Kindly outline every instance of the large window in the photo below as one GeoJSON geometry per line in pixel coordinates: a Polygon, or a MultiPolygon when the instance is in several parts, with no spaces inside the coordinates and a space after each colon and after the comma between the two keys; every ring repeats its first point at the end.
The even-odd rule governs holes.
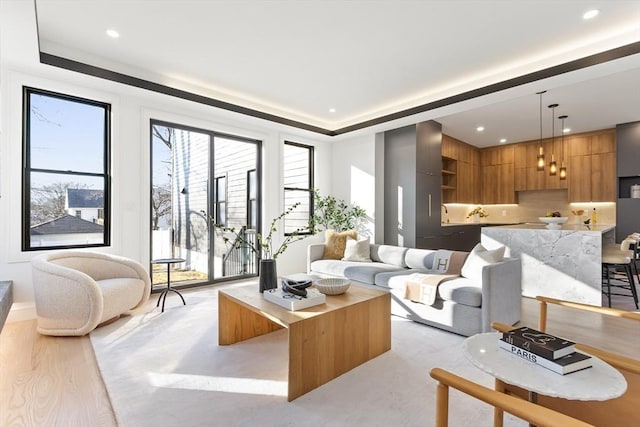
{"type": "MultiPolygon", "coordinates": [[[[172,265],[171,282],[177,286],[196,286],[233,278],[253,276],[257,275],[257,261],[252,251],[244,245],[239,244],[234,233],[215,226],[221,225],[241,232],[246,240],[253,242],[259,229],[261,143],[258,141],[179,124],[152,120],[150,124],[151,142],[151,258],[183,258],[186,262],[172,265]]],[[[153,264],[152,283],[161,288],[166,288],[167,275],[166,268],[153,264]]]]}
{"type": "Polygon", "coordinates": [[[284,196],[285,210],[297,203],[300,203],[292,213],[284,218],[284,229],[285,235],[289,235],[295,232],[302,234],[310,234],[309,226],[311,217],[313,210],[313,167],[314,151],[313,147],[297,143],[286,141],[284,145],[284,196]]]}
{"type": "Polygon", "coordinates": [[[105,246],[110,244],[109,186],[110,104],[26,87],[23,92],[23,228],[22,249],[29,250],[80,247],[105,246]]]}

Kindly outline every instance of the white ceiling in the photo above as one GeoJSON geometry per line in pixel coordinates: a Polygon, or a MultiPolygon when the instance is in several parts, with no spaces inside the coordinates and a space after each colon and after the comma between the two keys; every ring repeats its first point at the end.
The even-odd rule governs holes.
{"type": "MultiPolygon", "coordinates": [[[[589,0],[451,1],[379,1],[153,0],[36,0],[40,51],[52,54],[331,130],[339,129],[624,45],[640,41],[640,1],[589,0]],[[602,11],[594,20],[583,21],[582,14],[593,7],[602,11]],[[111,39],[104,34],[110,27],[120,32],[119,39],[111,39]]],[[[560,104],[556,115],[569,114],[568,125],[575,131],[593,130],[640,119],[640,54],[613,62],[536,82],[432,112],[450,135],[478,146],[496,145],[502,136],[513,142],[539,137],[537,90],[548,90],[542,102],[560,104]],[[481,124],[487,129],[480,135],[474,129],[481,124]]]]}

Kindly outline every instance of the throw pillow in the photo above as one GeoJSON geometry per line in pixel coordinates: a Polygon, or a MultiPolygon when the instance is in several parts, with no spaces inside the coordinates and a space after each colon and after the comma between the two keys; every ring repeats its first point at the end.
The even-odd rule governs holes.
{"type": "Polygon", "coordinates": [[[356,240],[348,237],[346,241],[346,245],[344,253],[343,261],[371,262],[370,253],[370,248],[369,237],[365,238],[356,240]]]}
{"type": "Polygon", "coordinates": [[[469,254],[461,270],[461,275],[466,278],[480,282],[482,281],[482,271],[484,266],[487,265],[502,261],[504,258],[505,247],[503,246],[493,250],[488,250],[479,243],[478,243],[469,254]]]}
{"type": "Polygon", "coordinates": [[[325,244],[323,256],[323,259],[334,259],[339,260],[343,258],[346,245],[347,236],[353,239],[357,239],[357,233],[355,230],[351,230],[342,232],[337,232],[333,230],[326,230],[325,235],[325,244]]]}

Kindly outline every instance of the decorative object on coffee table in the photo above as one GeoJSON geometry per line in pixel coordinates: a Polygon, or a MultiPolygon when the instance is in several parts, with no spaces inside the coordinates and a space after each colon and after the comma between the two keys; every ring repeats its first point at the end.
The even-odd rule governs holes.
{"type": "Polygon", "coordinates": [[[337,295],[342,294],[346,292],[350,286],[350,282],[348,279],[340,278],[327,278],[323,279],[319,279],[314,282],[314,285],[318,291],[324,294],[329,295],[337,295]]]}
{"type": "Polygon", "coordinates": [[[256,243],[248,241],[244,232],[245,226],[238,230],[234,227],[229,227],[215,222],[215,218],[210,218],[218,232],[222,234],[223,241],[233,247],[241,246],[249,249],[260,261],[259,278],[259,289],[261,293],[268,289],[273,289],[277,288],[277,271],[276,258],[287,249],[289,244],[305,238],[314,234],[315,230],[312,224],[305,228],[299,228],[292,232],[285,235],[284,239],[278,248],[274,251],[273,242],[274,233],[277,231],[277,227],[278,222],[291,213],[302,203],[299,202],[294,204],[272,220],[269,229],[269,233],[265,236],[260,233],[256,233],[256,243]],[[230,239],[229,234],[234,236],[230,239]]]}

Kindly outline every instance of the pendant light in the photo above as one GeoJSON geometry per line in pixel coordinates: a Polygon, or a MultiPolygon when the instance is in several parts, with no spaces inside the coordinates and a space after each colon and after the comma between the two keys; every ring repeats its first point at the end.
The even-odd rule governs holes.
{"type": "Polygon", "coordinates": [[[554,157],[555,145],[555,109],[560,104],[552,104],[547,107],[551,108],[552,112],[551,116],[552,130],[551,141],[552,139],[552,147],[551,160],[549,164],[549,175],[554,177],[557,173],[557,164],[554,157]]]}
{"type": "Polygon", "coordinates": [[[539,147],[539,152],[537,156],[537,171],[544,171],[545,164],[545,160],[544,155],[542,143],[542,94],[546,93],[546,91],[543,91],[535,93],[539,95],[539,110],[540,108],[539,115],[540,132],[539,147]]]}
{"type": "Polygon", "coordinates": [[[562,180],[566,180],[567,174],[564,157],[564,139],[565,127],[564,122],[567,117],[568,119],[568,115],[563,115],[558,117],[561,121],[562,125],[561,129],[562,135],[561,144],[562,142],[562,155],[561,166],[559,172],[559,179],[562,180]]]}

